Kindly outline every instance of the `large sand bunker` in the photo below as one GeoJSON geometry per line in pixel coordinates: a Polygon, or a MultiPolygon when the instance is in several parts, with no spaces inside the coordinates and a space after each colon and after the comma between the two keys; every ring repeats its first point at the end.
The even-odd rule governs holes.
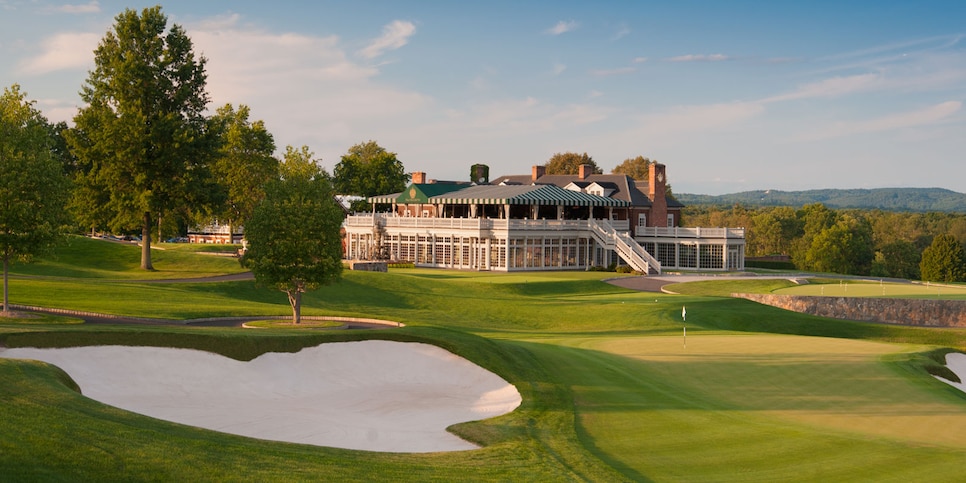
{"type": "Polygon", "coordinates": [[[80,387],[85,396],[113,406],[165,420],[254,438],[354,449],[390,452],[425,452],[475,449],[473,445],[444,430],[454,423],[484,419],[512,412],[522,401],[517,389],[501,378],[445,350],[428,344],[381,341],[326,343],[294,353],[268,353],[246,363],[203,351],[152,347],[98,346],[57,349],[16,348],[0,350],[0,357],[41,360],[55,365],[67,372],[80,387]]]}
{"type": "Polygon", "coordinates": [[[966,354],[960,353],[948,353],[946,356],[947,367],[959,377],[962,382],[954,382],[941,377],[933,376],[942,381],[965,392],[966,392],[966,354]]]}

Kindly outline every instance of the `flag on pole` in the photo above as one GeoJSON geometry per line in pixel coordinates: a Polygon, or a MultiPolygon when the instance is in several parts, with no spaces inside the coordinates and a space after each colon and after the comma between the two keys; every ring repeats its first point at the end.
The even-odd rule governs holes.
{"type": "Polygon", "coordinates": [[[686,308],[684,305],[682,308],[682,320],[685,321],[686,321],[686,308]]]}

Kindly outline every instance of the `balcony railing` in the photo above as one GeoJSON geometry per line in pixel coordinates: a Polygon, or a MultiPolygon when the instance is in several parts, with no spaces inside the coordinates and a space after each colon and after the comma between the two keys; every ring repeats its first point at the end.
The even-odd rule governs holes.
{"type": "MultiPolygon", "coordinates": [[[[378,215],[354,215],[346,217],[345,224],[346,228],[362,228],[371,229],[376,222],[388,229],[450,230],[481,231],[486,230],[507,231],[520,231],[591,230],[587,220],[567,220],[545,219],[536,220],[514,219],[460,218],[406,217],[378,215]]],[[[696,239],[745,239],[745,228],[730,228],[636,227],[635,236],[643,238],[696,239]]],[[[620,232],[626,232],[630,229],[628,220],[606,220],[613,229],[620,232]]]]}
{"type": "MultiPolygon", "coordinates": [[[[441,229],[472,230],[588,230],[587,220],[567,220],[545,219],[536,220],[514,219],[447,218],[421,217],[408,217],[372,215],[353,215],[346,218],[345,227],[372,227],[376,221],[386,228],[441,229]]],[[[612,220],[611,224],[615,229],[625,231],[629,230],[629,223],[625,220],[612,220]]]]}
{"type": "Polygon", "coordinates": [[[708,238],[712,239],[733,238],[745,238],[745,228],[712,228],[696,227],[692,228],[674,227],[636,227],[636,237],[661,238],[708,238]]]}

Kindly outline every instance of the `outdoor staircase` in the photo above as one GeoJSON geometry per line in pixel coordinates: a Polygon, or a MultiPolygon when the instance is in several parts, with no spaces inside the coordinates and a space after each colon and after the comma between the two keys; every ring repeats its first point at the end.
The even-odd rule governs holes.
{"type": "Polygon", "coordinates": [[[588,223],[595,240],[606,249],[614,250],[631,268],[646,275],[661,273],[661,264],[628,234],[619,232],[606,220],[597,220],[589,219],[588,223]]]}

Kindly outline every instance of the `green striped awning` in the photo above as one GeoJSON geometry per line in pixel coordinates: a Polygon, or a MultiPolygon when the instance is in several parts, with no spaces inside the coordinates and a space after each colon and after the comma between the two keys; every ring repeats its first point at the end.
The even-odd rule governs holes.
{"type": "Polygon", "coordinates": [[[547,205],[582,206],[627,207],[629,202],[621,200],[568,190],[552,185],[510,185],[506,186],[494,185],[480,185],[429,198],[429,202],[435,204],[473,204],[496,205],[547,205]]]}
{"type": "Polygon", "coordinates": [[[403,193],[398,193],[384,195],[381,195],[369,197],[367,200],[370,204],[390,204],[395,203],[397,199],[403,193]]]}

